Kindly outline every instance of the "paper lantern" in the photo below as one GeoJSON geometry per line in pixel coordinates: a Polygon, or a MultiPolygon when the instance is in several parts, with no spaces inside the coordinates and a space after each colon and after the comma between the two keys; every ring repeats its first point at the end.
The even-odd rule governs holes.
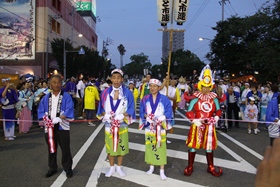
{"type": "Polygon", "coordinates": [[[161,24],[162,26],[166,26],[167,23],[170,22],[171,9],[172,7],[171,8],[172,3],[171,5],[171,0],[157,0],[157,4],[158,12],[157,10],[158,16],[158,20],[161,24]]]}
{"type": "Polygon", "coordinates": [[[177,23],[178,25],[182,25],[187,19],[188,10],[189,4],[189,0],[174,0],[174,11],[173,13],[174,19],[177,23]]]}

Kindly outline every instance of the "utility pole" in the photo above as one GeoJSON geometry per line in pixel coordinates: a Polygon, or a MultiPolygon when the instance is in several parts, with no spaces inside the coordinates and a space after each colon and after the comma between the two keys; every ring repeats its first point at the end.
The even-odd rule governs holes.
{"type": "MultiPolygon", "coordinates": [[[[170,29],[165,28],[161,29],[158,29],[158,31],[167,32],[169,32],[169,47],[168,64],[168,68],[167,73],[169,77],[170,75],[170,71],[171,61],[172,57],[171,59],[172,52],[173,42],[173,33],[176,32],[183,32],[186,30],[180,29],[173,29],[173,21],[174,5],[174,0],[171,0],[171,7],[170,22],[171,20],[170,25],[170,29]]],[[[163,4],[164,4],[169,1],[164,2],[163,0],[163,4]]],[[[178,25],[180,25],[182,24],[177,22],[178,25]]],[[[168,82],[169,84],[169,79],[168,82]]]]}
{"type": "Polygon", "coordinates": [[[45,60],[44,77],[45,79],[48,78],[49,63],[48,62],[49,58],[48,60],[49,50],[49,33],[50,33],[52,28],[51,27],[52,17],[48,16],[47,22],[48,26],[48,28],[46,32],[48,33],[46,33],[47,35],[47,40],[46,51],[45,60]]]}
{"type": "Polygon", "coordinates": [[[105,41],[103,39],[103,46],[102,51],[102,55],[105,59],[108,55],[108,51],[107,47],[109,44],[105,41]]]}
{"type": "MultiPolygon", "coordinates": [[[[47,37],[47,45],[46,50],[47,48],[46,53],[45,62],[46,60],[45,67],[45,78],[48,78],[48,71],[49,67],[48,62],[49,48],[49,37],[47,37]]],[[[47,32],[49,32],[48,30],[47,32]]]]}
{"type": "Polygon", "coordinates": [[[113,43],[113,40],[109,38],[107,38],[106,41],[103,41],[102,55],[105,59],[108,55],[108,51],[107,46],[108,46],[113,43]]]}
{"type": "Polygon", "coordinates": [[[222,8],[222,21],[224,21],[224,6],[226,2],[226,1],[230,1],[228,0],[223,0],[219,2],[221,4],[222,8]]]}

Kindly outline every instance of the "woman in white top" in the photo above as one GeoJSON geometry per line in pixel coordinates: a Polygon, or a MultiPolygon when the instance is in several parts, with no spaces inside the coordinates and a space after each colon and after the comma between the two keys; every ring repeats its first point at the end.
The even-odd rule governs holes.
{"type": "Polygon", "coordinates": [[[250,88],[250,84],[248,83],[246,83],[244,84],[245,88],[242,92],[241,96],[241,100],[240,109],[242,119],[244,120],[244,113],[246,106],[246,97],[249,91],[251,91],[250,88]]]}
{"type": "Polygon", "coordinates": [[[269,87],[265,85],[262,93],[262,97],[260,103],[260,121],[265,121],[266,119],[266,111],[268,104],[270,101],[272,97],[273,93],[271,92],[269,87]]]}

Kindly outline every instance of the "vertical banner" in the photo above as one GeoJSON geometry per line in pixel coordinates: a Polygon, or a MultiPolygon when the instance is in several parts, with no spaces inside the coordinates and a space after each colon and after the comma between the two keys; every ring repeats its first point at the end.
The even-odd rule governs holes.
{"type": "Polygon", "coordinates": [[[173,17],[174,15],[174,20],[176,21],[178,25],[182,25],[187,19],[188,10],[189,4],[189,0],[173,0],[175,1],[174,4],[174,12],[173,17]]]}
{"type": "Polygon", "coordinates": [[[171,7],[172,3],[171,5],[171,0],[157,0],[157,11],[159,24],[160,22],[163,26],[165,23],[165,25],[169,22],[170,22],[171,7]]]}
{"type": "Polygon", "coordinates": [[[35,59],[35,9],[36,7],[35,0],[20,0],[22,1],[14,0],[0,1],[0,7],[2,7],[0,10],[0,59],[19,59],[17,60],[24,59],[35,59]]]}

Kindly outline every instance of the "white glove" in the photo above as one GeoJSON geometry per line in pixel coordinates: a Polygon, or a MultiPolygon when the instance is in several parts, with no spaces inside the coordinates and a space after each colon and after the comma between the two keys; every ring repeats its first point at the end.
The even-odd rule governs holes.
{"type": "Polygon", "coordinates": [[[119,114],[115,116],[115,120],[117,120],[122,121],[124,119],[124,115],[123,114],[119,114]]]}
{"type": "Polygon", "coordinates": [[[150,123],[154,123],[153,119],[151,119],[148,115],[146,118],[146,121],[150,123]]]}
{"type": "Polygon", "coordinates": [[[62,119],[59,117],[54,117],[56,118],[52,119],[52,123],[55,124],[62,122],[62,119]]]}
{"type": "Polygon", "coordinates": [[[193,121],[193,125],[194,124],[198,127],[202,125],[201,120],[199,119],[194,119],[193,121]]]}
{"type": "Polygon", "coordinates": [[[103,118],[103,121],[106,121],[111,122],[111,114],[108,114],[106,113],[103,118]]]}
{"type": "Polygon", "coordinates": [[[157,119],[162,122],[163,121],[167,120],[166,119],[166,116],[162,115],[163,116],[159,116],[157,119]]]}
{"type": "Polygon", "coordinates": [[[219,119],[219,116],[215,116],[214,118],[217,123],[219,119]]]}

